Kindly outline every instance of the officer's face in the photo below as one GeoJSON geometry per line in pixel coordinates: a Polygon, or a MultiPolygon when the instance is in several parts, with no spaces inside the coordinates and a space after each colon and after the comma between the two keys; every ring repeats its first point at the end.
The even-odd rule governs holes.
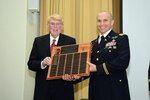
{"type": "Polygon", "coordinates": [[[106,12],[102,12],[103,13],[99,13],[97,16],[97,27],[99,30],[101,34],[103,34],[107,32],[108,30],[112,28],[114,21],[113,21],[111,16],[110,13],[106,12]]]}

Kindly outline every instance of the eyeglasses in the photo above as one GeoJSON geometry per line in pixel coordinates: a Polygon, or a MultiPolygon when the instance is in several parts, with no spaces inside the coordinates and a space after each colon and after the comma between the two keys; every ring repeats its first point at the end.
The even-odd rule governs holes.
{"type": "Polygon", "coordinates": [[[49,26],[61,26],[63,24],[61,23],[48,23],[49,26]]]}

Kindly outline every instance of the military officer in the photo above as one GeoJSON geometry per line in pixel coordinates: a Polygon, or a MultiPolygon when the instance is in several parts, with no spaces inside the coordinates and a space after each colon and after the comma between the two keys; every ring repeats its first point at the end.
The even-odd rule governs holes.
{"type": "Polygon", "coordinates": [[[112,29],[114,22],[113,18],[110,12],[104,11],[99,13],[98,12],[97,18],[97,22],[96,22],[98,30],[99,30],[99,37],[92,41],[93,46],[92,49],[91,58],[91,62],[88,62],[86,63],[90,65],[90,69],[91,75],[90,73],[89,90],[89,100],[130,100],[130,96],[129,92],[128,81],[126,71],[127,67],[128,68],[130,57],[130,53],[128,36],[125,34],[119,34],[113,31],[112,29]]]}

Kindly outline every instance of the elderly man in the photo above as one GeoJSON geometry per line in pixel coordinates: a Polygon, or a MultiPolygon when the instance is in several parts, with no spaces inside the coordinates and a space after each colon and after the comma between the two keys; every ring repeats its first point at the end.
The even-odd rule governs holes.
{"type": "Polygon", "coordinates": [[[54,80],[46,80],[47,73],[48,69],[48,67],[51,63],[50,64],[51,60],[50,55],[51,57],[50,49],[52,45],[60,46],[64,45],[73,44],[77,43],[75,42],[77,41],[73,38],[63,34],[61,32],[63,28],[63,23],[62,18],[57,14],[53,14],[55,15],[51,15],[48,19],[48,22],[49,34],[35,38],[33,46],[29,59],[28,63],[29,69],[36,72],[35,83],[34,100],[74,100],[74,95],[73,86],[72,82],[63,80],[62,79],[54,80]]]}

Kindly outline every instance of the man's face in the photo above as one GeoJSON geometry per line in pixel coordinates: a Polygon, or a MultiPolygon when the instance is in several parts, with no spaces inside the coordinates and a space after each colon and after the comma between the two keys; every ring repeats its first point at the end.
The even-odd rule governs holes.
{"type": "Polygon", "coordinates": [[[57,37],[61,32],[63,28],[63,23],[61,21],[57,20],[50,19],[48,23],[49,30],[52,36],[57,37]]]}
{"type": "Polygon", "coordinates": [[[101,13],[99,13],[97,17],[97,27],[101,33],[102,34],[106,33],[108,30],[112,28],[114,22],[111,17],[109,13],[103,12],[101,13]]]}

